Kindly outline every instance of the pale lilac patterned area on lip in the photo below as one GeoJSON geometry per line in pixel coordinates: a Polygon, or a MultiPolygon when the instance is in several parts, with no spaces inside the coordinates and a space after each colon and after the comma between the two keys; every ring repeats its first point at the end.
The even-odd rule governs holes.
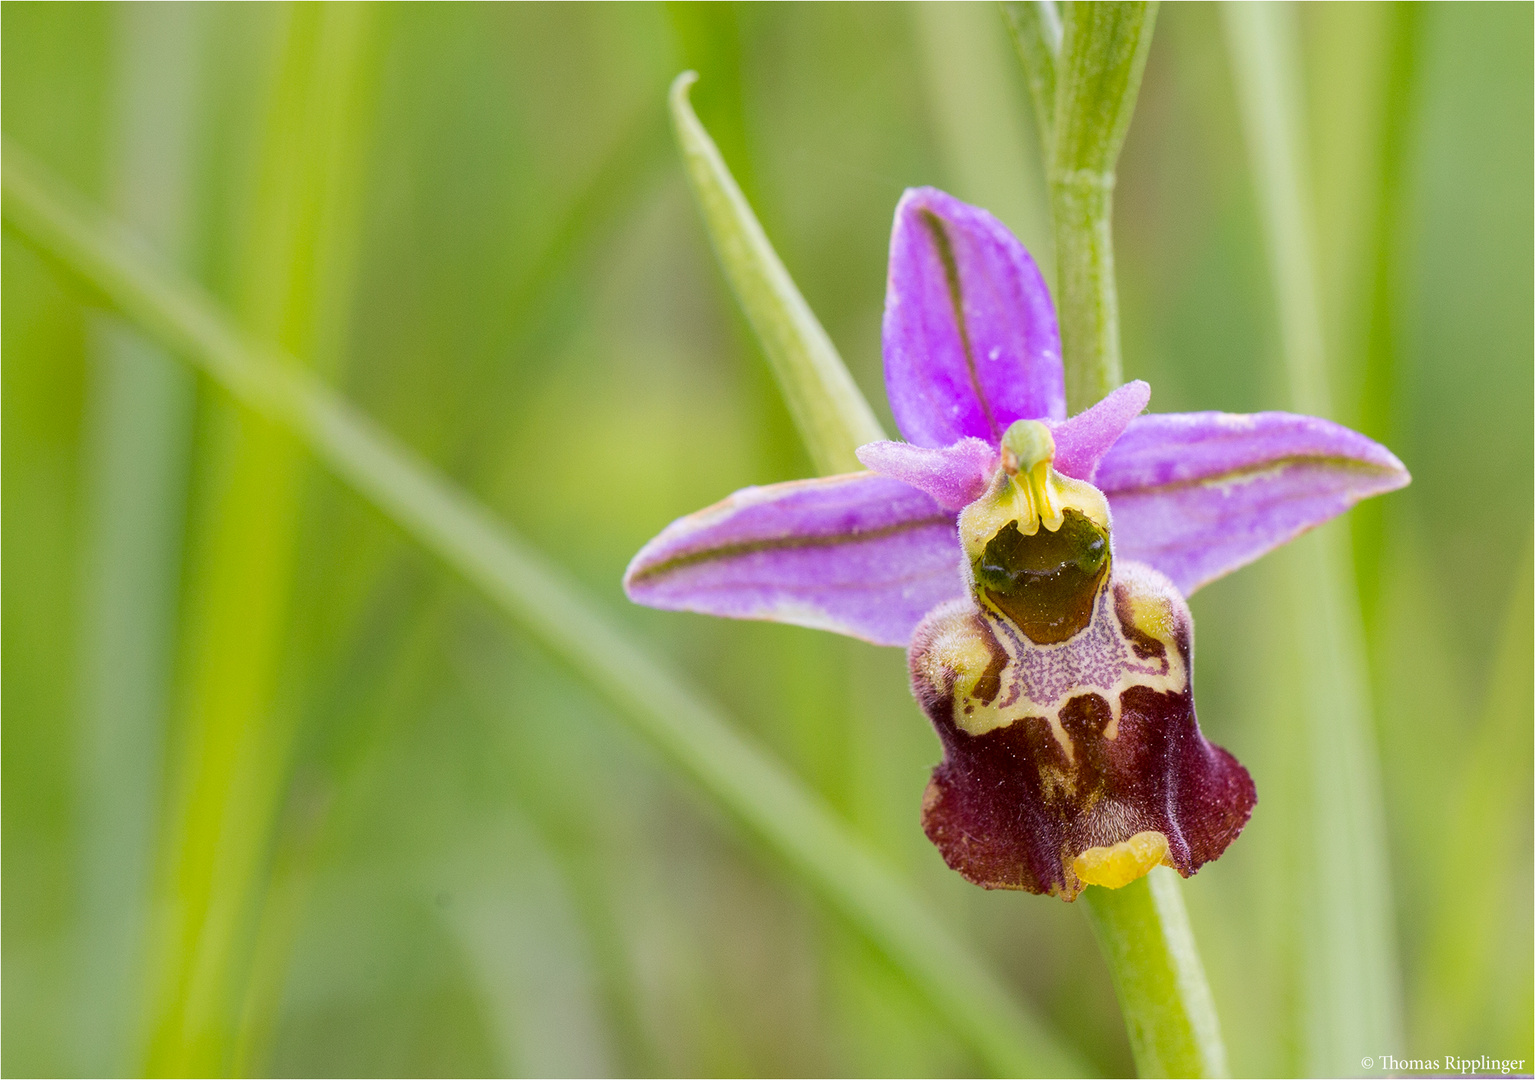
{"type": "Polygon", "coordinates": [[[1147,563],[1169,576],[1186,595],[1343,512],[1361,499],[1406,485],[1410,476],[1395,456],[1369,438],[1325,420],[1285,413],[1233,414],[1197,413],[1138,417],[1100,463],[1096,481],[1109,498],[1114,519],[1116,556],[1147,563]]]}
{"type": "Polygon", "coordinates": [[[1150,386],[1143,381],[1135,380],[1120,387],[1087,410],[1051,428],[1056,446],[1055,468],[1064,475],[1091,483],[1101,460],[1123,433],[1127,427],[1145,408],[1150,398],[1150,386]]]}
{"type": "Polygon", "coordinates": [[[933,188],[908,189],[897,208],[892,234],[883,334],[887,394],[898,425],[909,443],[940,448],[969,435],[996,444],[1009,424],[1021,418],[1065,418],[1064,385],[1055,315],[1044,280],[1022,244],[992,215],[933,188]]]}
{"type": "Polygon", "coordinates": [[[1095,618],[1086,631],[1056,646],[1039,646],[1025,640],[1015,629],[1003,620],[995,620],[993,630],[999,629],[1012,640],[1011,654],[1016,658],[1013,683],[999,707],[1011,707],[1021,696],[1043,708],[1053,708],[1086,690],[1101,690],[1108,698],[1126,675],[1161,676],[1168,673],[1168,659],[1142,660],[1136,657],[1115,631],[1113,589],[1105,588],[1098,600],[1095,618]]]}
{"type": "Polygon", "coordinates": [[[859,460],[873,472],[905,482],[929,494],[945,509],[958,511],[982,495],[998,465],[999,453],[995,446],[977,438],[967,438],[943,448],[925,448],[906,443],[886,441],[866,444],[856,451],[859,460]]]}
{"type": "Polygon", "coordinates": [[[884,645],[903,646],[927,610],[964,592],[954,517],[921,491],[901,482],[870,473],[744,489],[716,505],[673,523],[637,554],[624,577],[629,599],[654,607],[740,618],[771,620],[830,630],[884,645]]]}

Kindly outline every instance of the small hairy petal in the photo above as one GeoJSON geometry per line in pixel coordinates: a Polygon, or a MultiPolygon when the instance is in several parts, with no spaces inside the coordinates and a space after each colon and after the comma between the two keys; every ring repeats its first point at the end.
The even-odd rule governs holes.
{"type": "Polygon", "coordinates": [[[1087,410],[1053,427],[1052,432],[1056,446],[1055,468],[1064,475],[1091,483],[1102,458],[1120,437],[1134,418],[1144,410],[1150,398],[1150,386],[1142,380],[1135,380],[1120,387],[1087,410]]]}
{"type": "Polygon", "coordinates": [[[873,472],[902,481],[929,494],[946,510],[958,511],[982,495],[998,465],[999,455],[995,446],[976,438],[966,438],[944,448],[927,448],[899,442],[885,441],[866,444],[856,451],[859,460],[873,472]]]}
{"type": "Polygon", "coordinates": [[[629,599],[653,607],[738,618],[770,620],[829,630],[883,645],[905,646],[921,617],[933,607],[964,592],[955,518],[929,495],[905,483],[869,472],[742,489],[716,505],[673,522],[637,554],[624,576],[629,599]]]}
{"type": "Polygon", "coordinates": [[[933,188],[908,189],[897,208],[892,234],[883,333],[887,393],[899,428],[909,442],[925,447],[945,447],[969,435],[996,445],[1009,425],[1017,419],[1065,418],[1064,384],[1055,314],[1043,278],[1022,244],[992,215],[933,188]]]}
{"type": "Polygon", "coordinates": [[[1401,462],[1381,445],[1356,432],[1321,418],[1278,412],[1234,414],[1205,412],[1138,416],[1101,459],[1094,481],[1109,499],[1115,527],[1115,553],[1150,565],[1170,577],[1186,595],[1341,513],[1364,498],[1404,486],[1411,478],[1401,462]]]}
{"type": "Polygon", "coordinates": [[[1091,627],[1063,646],[1036,646],[966,598],[935,610],[918,628],[908,654],[914,691],[943,744],[944,757],[933,773],[923,804],[923,828],[950,866],[978,885],[1075,898],[1088,881],[1119,887],[1162,862],[1189,876],[1222,853],[1244,828],[1257,798],[1250,775],[1229,753],[1205,740],[1196,720],[1192,691],[1192,624],[1185,601],[1168,579],[1143,566],[1117,565],[1091,627]],[[1105,874],[1105,862],[1122,864],[1105,874]]]}

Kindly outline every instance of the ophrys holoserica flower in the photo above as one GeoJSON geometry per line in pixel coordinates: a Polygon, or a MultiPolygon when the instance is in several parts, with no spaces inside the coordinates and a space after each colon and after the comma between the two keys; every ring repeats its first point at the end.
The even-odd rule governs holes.
{"type": "Polygon", "coordinates": [[[1325,419],[1285,413],[1141,415],[1151,395],[1146,383],[1129,383],[1078,416],[1066,419],[1058,332],[1046,285],[1024,247],[990,214],[933,189],[915,189],[900,200],[893,230],[884,327],[885,385],[905,443],[872,443],[858,452],[868,472],[747,489],[669,526],[634,558],[624,580],[630,598],[650,606],[797,623],[908,649],[914,690],[945,748],[923,802],[923,826],[950,865],[980,885],[1075,897],[1086,883],[1122,886],[1164,862],[1186,876],[1220,854],[1242,829],[1256,799],[1247,771],[1199,733],[1192,693],[1193,627],[1184,596],[1368,497],[1406,484],[1407,472],[1389,450],[1325,419]]]}

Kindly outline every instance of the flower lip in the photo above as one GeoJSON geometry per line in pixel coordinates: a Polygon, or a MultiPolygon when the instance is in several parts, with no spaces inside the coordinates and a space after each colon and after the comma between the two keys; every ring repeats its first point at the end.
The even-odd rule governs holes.
{"type": "Polygon", "coordinates": [[[936,609],[918,627],[908,657],[914,691],[945,749],[923,801],[923,828],[952,868],[982,887],[1026,890],[1072,900],[1089,883],[1117,889],[1165,862],[1186,877],[1222,853],[1243,829],[1257,799],[1251,777],[1232,756],[1204,739],[1196,719],[1192,687],[1192,623],[1186,603],[1171,581],[1142,565],[1118,565],[1086,631],[1062,643],[1033,643],[986,606],[960,600],[936,609]]]}

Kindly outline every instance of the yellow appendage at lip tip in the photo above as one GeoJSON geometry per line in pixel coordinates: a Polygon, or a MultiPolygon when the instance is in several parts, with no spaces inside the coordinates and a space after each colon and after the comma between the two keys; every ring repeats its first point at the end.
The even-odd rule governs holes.
{"type": "Polygon", "coordinates": [[[1118,889],[1139,879],[1164,860],[1169,850],[1168,838],[1161,831],[1144,831],[1111,846],[1089,848],[1073,860],[1073,870],[1083,882],[1112,889],[1118,889]]]}

